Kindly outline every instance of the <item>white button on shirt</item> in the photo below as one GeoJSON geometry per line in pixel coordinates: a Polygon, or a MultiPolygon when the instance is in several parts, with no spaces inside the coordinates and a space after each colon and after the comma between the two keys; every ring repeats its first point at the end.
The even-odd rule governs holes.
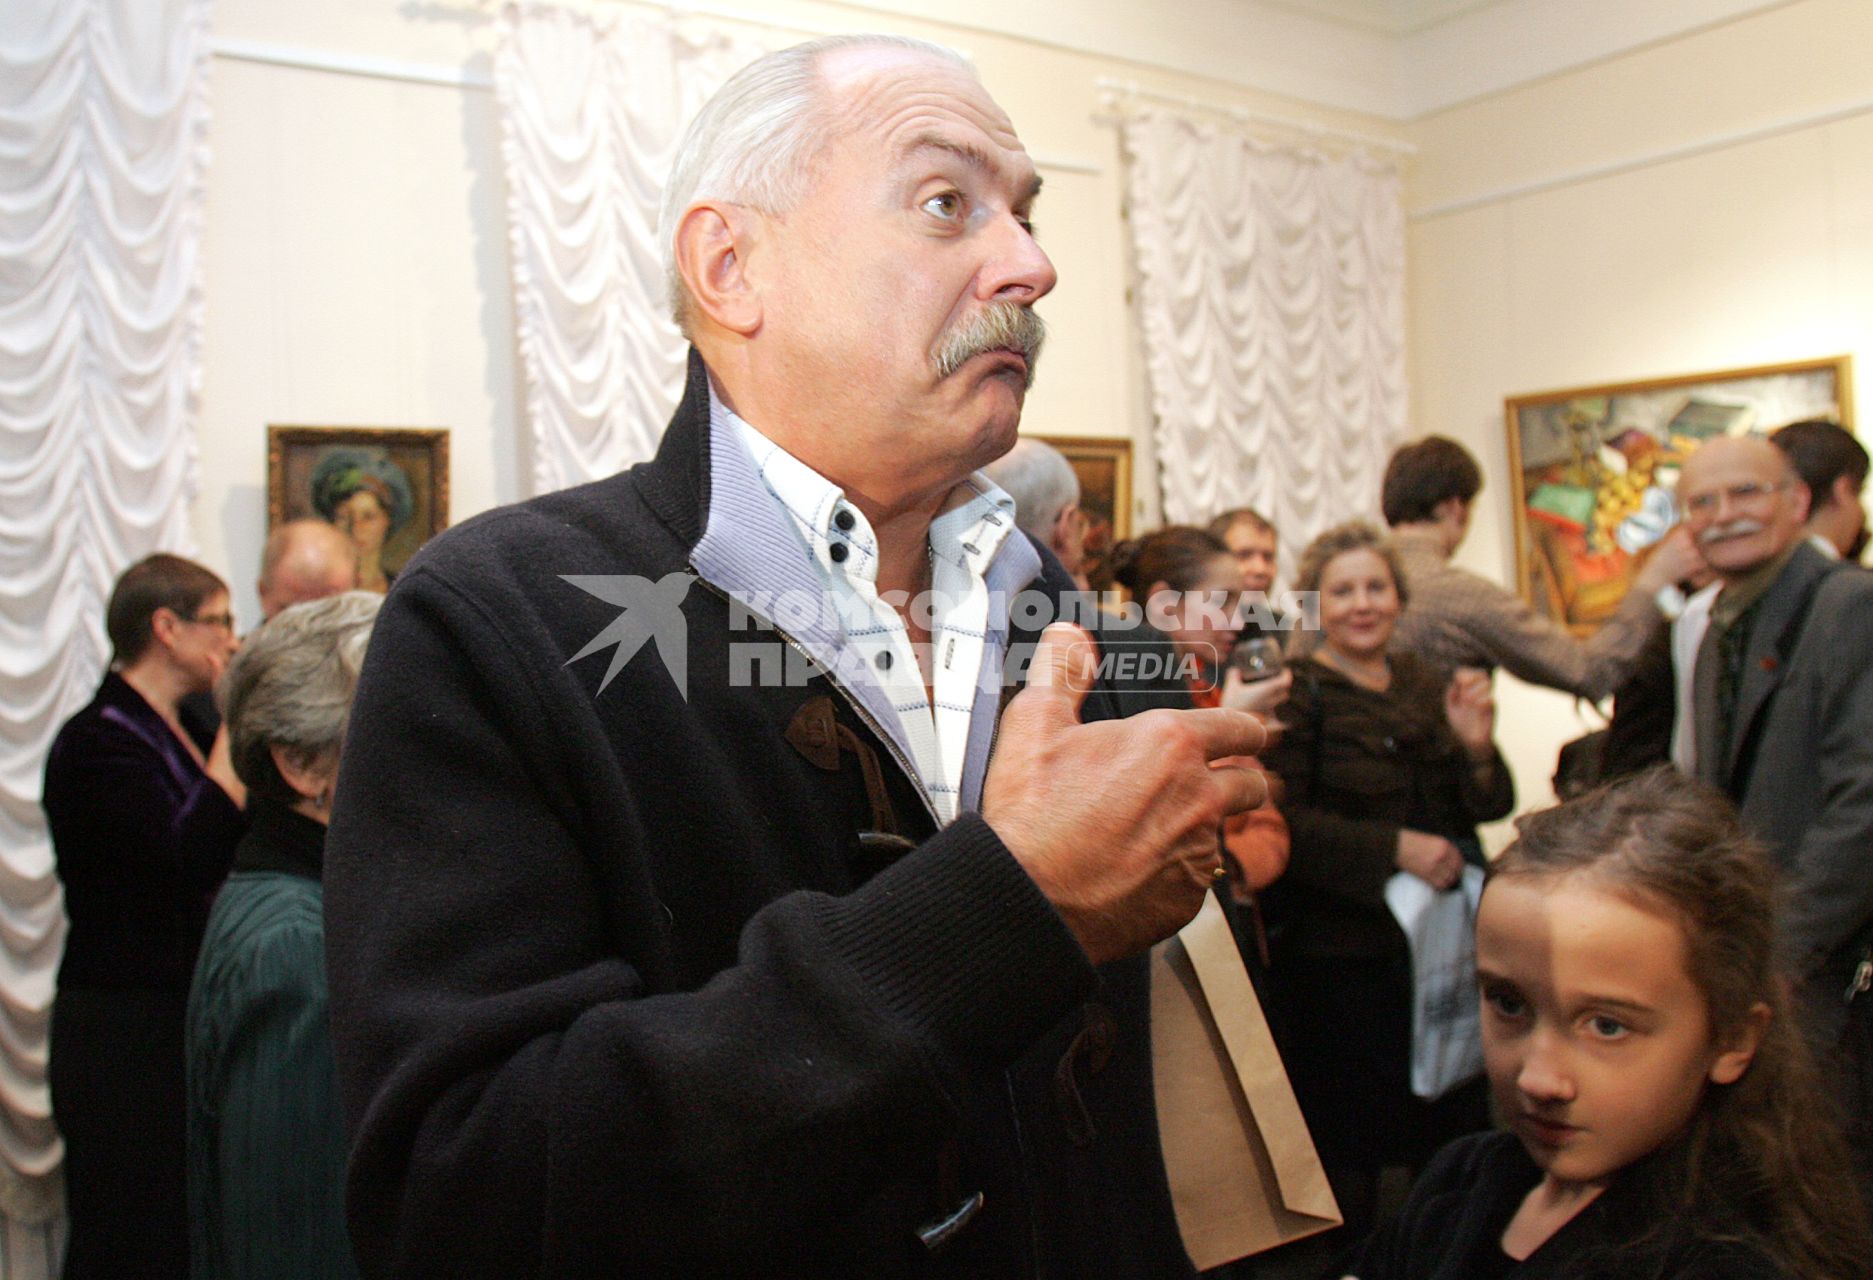
{"type": "Polygon", "coordinates": [[[931,647],[931,688],[927,691],[902,615],[877,592],[877,538],[864,514],[845,498],[843,491],[722,406],[770,492],[787,512],[826,588],[826,608],[838,621],[844,640],[868,663],[895,710],[921,786],[942,823],[957,817],[971,718],[983,660],[991,601],[984,575],[1014,527],[1014,500],[978,472],[957,486],[930,526],[931,596],[926,605],[931,647]]]}

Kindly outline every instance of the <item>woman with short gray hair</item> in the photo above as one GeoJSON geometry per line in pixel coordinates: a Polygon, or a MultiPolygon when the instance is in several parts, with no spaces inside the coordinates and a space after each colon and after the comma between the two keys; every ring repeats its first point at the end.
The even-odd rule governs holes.
{"type": "Polygon", "coordinates": [[[348,1277],[357,1274],[344,1226],[343,1175],[346,1146],[327,1025],[321,880],[324,840],[351,703],[380,597],[355,591],[286,609],[250,636],[220,686],[234,769],[248,788],[251,828],[235,852],[234,871],[215,902],[197,964],[187,1012],[189,1186],[194,1277],[348,1277]]]}

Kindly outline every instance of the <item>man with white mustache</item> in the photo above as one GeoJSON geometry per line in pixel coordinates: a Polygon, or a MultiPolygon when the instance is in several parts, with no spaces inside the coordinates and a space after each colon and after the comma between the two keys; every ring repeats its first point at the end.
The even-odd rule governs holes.
{"type": "Polygon", "coordinates": [[[1152,1112],[1148,948],[1194,916],[1221,874],[1218,823],[1263,798],[1261,776],[1226,759],[1256,753],[1266,735],[1239,711],[1154,710],[1123,720],[1078,628],[1044,625],[1072,585],[1014,526],[1011,502],[979,470],[1013,446],[1042,331],[1033,308],[1056,283],[1031,221],[1041,179],[1009,121],[961,56],[920,42],[857,36],[780,50],[736,73],[690,126],[665,189],[661,238],[676,323],[692,342],[688,387],[655,458],[623,474],[478,517],[431,541],[397,578],[378,623],[350,726],[325,875],[334,1049],[356,1132],[349,1177],[350,1234],[365,1276],[1083,1278],[1178,1280],[1189,1275],[1152,1112]]]}
{"type": "Polygon", "coordinates": [[[1787,907],[1780,924],[1787,965],[1798,980],[1808,1031],[1819,1056],[1832,1070],[1850,1115],[1850,1136],[1863,1169],[1873,1164],[1873,1149],[1864,1102],[1873,1081],[1873,851],[1873,574],[1830,560],[1804,536],[1810,494],[1785,453],[1760,436],[1710,440],[1687,460],[1677,489],[1688,527],[1720,584],[1692,674],[1697,774],[1736,801],[1746,826],[1772,850],[1788,885],[1787,907]]]}

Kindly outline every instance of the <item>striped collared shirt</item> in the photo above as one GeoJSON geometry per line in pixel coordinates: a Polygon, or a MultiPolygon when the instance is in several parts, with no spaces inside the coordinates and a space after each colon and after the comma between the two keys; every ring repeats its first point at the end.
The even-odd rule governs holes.
{"type": "Polygon", "coordinates": [[[878,552],[876,536],[865,515],[833,484],[723,406],[717,407],[757,467],[763,483],[787,514],[825,588],[827,608],[837,617],[845,642],[863,657],[888,695],[921,786],[945,824],[958,816],[964,769],[990,617],[987,570],[1015,526],[1013,499],[978,472],[958,485],[930,525],[931,590],[928,602],[906,602],[930,623],[931,686],[927,691],[902,615],[877,589],[878,552]]]}

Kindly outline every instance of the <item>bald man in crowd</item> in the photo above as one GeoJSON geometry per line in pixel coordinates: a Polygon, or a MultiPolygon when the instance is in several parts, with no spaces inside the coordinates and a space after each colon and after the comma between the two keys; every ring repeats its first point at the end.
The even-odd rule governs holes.
{"type": "Polygon", "coordinates": [[[357,588],[357,549],[350,539],[332,523],[309,518],[285,522],[270,533],[264,545],[257,590],[264,620],[292,605],[321,599],[357,588]]]}
{"type": "Polygon", "coordinates": [[[661,228],[676,321],[691,341],[688,388],[653,460],[621,475],[477,517],[430,541],[397,577],[378,620],[350,725],[325,874],[333,1032],[341,1086],[356,1127],[348,1190],[352,1238],[366,1276],[1187,1278],[1153,1111],[1147,949],[1191,919],[1223,870],[1216,827],[1265,793],[1259,773],[1217,760],[1258,751],[1265,736],[1253,717],[1224,709],[1116,714],[1078,628],[1042,625],[1073,584],[1014,530],[1008,498],[978,471],[1013,446],[1042,331],[1033,309],[1056,279],[1030,225],[1040,179],[1007,118],[959,55],[918,41],[854,36],[783,50],[743,68],[703,109],[678,148],[661,228]]]}
{"type": "Polygon", "coordinates": [[[1720,583],[1692,677],[1697,774],[1736,800],[1746,826],[1769,847],[1787,879],[1788,895],[1782,926],[1786,954],[1797,977],[1816,1047],[1837,1070],[1855,1112],[1854,1142],[1864,1164],[1869,1154],[1867,1116],[1857,1103],[1873,1088],[1873,1064],[1842,1044],[1866,1046],[1869,993],[1873,939],[1873,575],[1822,554],[1805,536],[1811,495],[1786,454],[1764,438],[1719,438],[1703,445],[1686,461],[1677,491],[1688,528],[1720,583]]]}
{"type": "MultiPolygon", "coordinates": [[[[357,587],[357,549],[348,537],[327,521],[307,518],[289,521],[275,528],[266,538],[256,587],[264,622],[291,605],[322,599],[357,587]]],[[[181,703],[181,713],[186,725],[210,738],[219,728],[221,719],[213,690],[187,696],[181,703]]]]}

